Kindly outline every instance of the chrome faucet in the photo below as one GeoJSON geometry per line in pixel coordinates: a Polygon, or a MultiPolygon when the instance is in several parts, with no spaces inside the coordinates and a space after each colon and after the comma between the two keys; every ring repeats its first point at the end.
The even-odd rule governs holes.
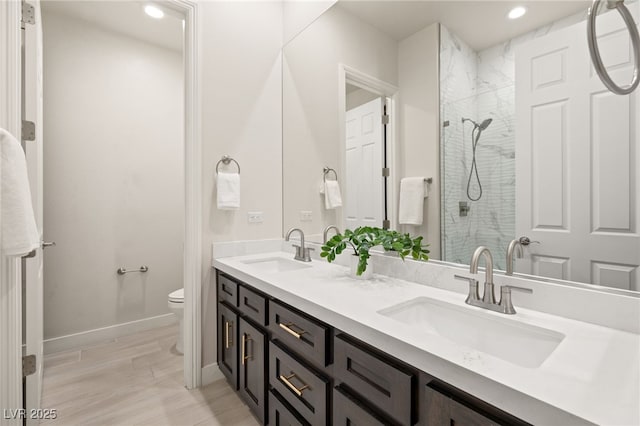
{"type": "Polygon", "coordinates": [[[509,243],[506,256],[506,271],[505,275],[513,275],[513,271],[514,251],[518,259],[523,257],[523,246],[518,239],[514,239],[509,243]]]}
{"type": "Polygon", "coordinates": [[[470,265],[470,272],[477,275],[480,256],[483,255],[485,259],[485,277],[484,292],[482,300],[484,303],[495,304],[495,299],[493,279],[493,259],[490,250],[484,246],[479,246],[473,254],[470,265]]]}
{"type": "Polygon", "coordinates": [[[500,302],[496,303],[494,292],[493,275],[493,259],[489,249],[484,246],[480,246],[475,251],[472,257],[470,268],[470,273],[477,274],[480,257],[484,255],[485,261],[485,277],[484,293],[482,299],[480,299],[478,289],[478,281],[474,278],[457,275],[454,278],[468,281],[469,285],[468,295],[465,302],[470,305],[479,307],[506,314],[515,314],[516,312],[513,306],[511,295],[511,290],[533,293],[533,290],[516,286],[506,285],[501,286],[500,302]]]}
{"type": "Polygon", "coordinates": [[[323,232],[323,243],[326,244],[328,239],[328,232],[332,229],[334,229],[338,235],[340,232],[340,231],[338,227],[334,225],[330,225],[326,227],[323,232]]]}
{"type": "Polygon", "coordinates": [[[285,241],[289,241],[291,235],[294,231],[298,231],[300,234],[300,246],[293,244],[296,249],[296,253],[293,259],[306,262],[311,262],[310,254],[310,250],[313,250],[313,248],[306,248],[305,243],[304,234],[302,230],[298,228],[291,228],[287,233],[285,237],[285,241]]]}

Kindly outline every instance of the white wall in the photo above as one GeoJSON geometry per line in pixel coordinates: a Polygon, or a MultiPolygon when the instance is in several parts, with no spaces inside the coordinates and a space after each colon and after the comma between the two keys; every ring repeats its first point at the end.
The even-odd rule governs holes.
{"type": "Polygon", "coordinates": [[[101,30],[92,24],[51,13],[44,15],[45,144],[44,205],[46,239],[56,241],[58,246],[45,252],[45,338],[51,338],[168,313],[166,294],[182,286],[183,227],[183,77],[181,53],[101,30]],[[150,270],[145,274],[116,275],[118,267],[135,268],[146,264],[150,270]]]}
{"type": "MultiPolygon", "coordinates": [[[[399,102],[400,132],[400,156],[402,176],[423,176],[433,178],[433,183],[428,186],[430,194],[425,200],[423,226],[404,225],[405,230],[411,233],[425,236],[425,242],[429,245],[430,257],[440,260],[440,173],[439,82],[439,24],[434,24],[406,38],[399,43],[398,66],[400,93],[399,102]]],[[[397,190],[399,194],[399,181],[397,190]]]]}
{"type": "Polygon", "coordinates": [[[348,13],[338,6],[334,6],[285,46],[283,62],[283,125],[284,228],[299,227],[307,234],[320,234],[325,226],[332,224],[342,225],[342,209],[325,210],[323,197],[319,194],[318,187],[323,177],[323,167],[328,166],[336,170],[344,193],[346,173],[341,169],[343,153],[340,140],[339,109],[339,64],[344,64],[392,85],[397,85],[397,42],[379,30],[348,13]],[[299,214],[303,211],[312,211],[313,221],[301,221],[299,214]]]}
{"type": "Polygon", "coordinates": [[[255,239],[282,238],[282,72],[280,55],[282,43],[282,4],[278,2],[199,2],[199,10],[201,34],[202,86],[203,196],[203,337],[203,366],[216,361],[215,331],[216,317],[215,279],[210,264],[212,242],[255,239]],[[222,211],[217,209],[214,183],[216,162],[226,153],[238,161],[241,167],[241,208],[237,211],[222,211]],[[264,223],[247,223],[248,211],[261,211],[264,215],[264,223]]]}

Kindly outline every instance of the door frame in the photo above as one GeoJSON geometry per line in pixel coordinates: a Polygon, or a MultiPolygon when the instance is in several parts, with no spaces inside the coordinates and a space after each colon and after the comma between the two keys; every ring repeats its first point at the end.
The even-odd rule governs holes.
{"type": "MultiPolygon", "coordinates": [[[[398,132],[397,108],[399,92],[399,88],[369,75],[347,65],[341,63],[338,67],[338,120],[340,140],[340,149],[342,153],[346,151],[346,85],[350,84],[361,88],[385,98],[387,107],[387,113],[390,117],[386,132],[387,141],[386,145],[387,165],[390,169],[390,174],[388,178],[386,206],[391,229],[397,229],[397,187],[396,183],[399,175],[399,166],[396,143],[399,139],[398,132]]],[[[340,160],[341,170],[346,170],[346,155],[341,155],[340,160]]]]}
{"type": "MultiPolygon", "coordinates": [[[[203,276],[202,247],[202,174],[201,154],[202,150],[200,125],[201,121],[201,73],[199,60],[200,44],[200,30],[197,3],[193,0],[165,0],[164,5],[182,14],[185,20],[184,57],[185,107],[184,163],[185,167],[184,184],[184,206],[185,210],[183,279],[185,291],[184,316],[184,384],[189,389],[201,386],[202,365],[201,352],[201,319],[202,315],[201,302],[203,276]]],[[[0,260],[0,378],[0,407],[22,408],[22,292],[19,259],[2,256],[0,260]]],[[[0,68],[2,72],[0,80],[0,93],[6,94],[0,98],[0,126],[19,138],[21,134],[21,2],[17,0],[0,1],[0,68]]],[[[21,419],[5,419],[0,415],[0,425],[21,425],[21,419]]]]}
{"type": "Polygon", "coordinates": [[[184,133],[184,200],[185,204],[183,282],[185,291],[183,324],[184,330],[184,384],[189,389],[200,387],[202,382],[202,310],[201,306],[203,276],[202,247],[202,170],[201,113],[201,101],[200,42],[200,33],[198,9],[195,0],[167,0],[164,4],[182,14],[185,20],[184,39],[184,82],[185,86],[184,133]]]}
{"type": "MultiPolygon", "coordinates": [[[[18,409],[22,407],[22,290],[19,258],[1,256],[0,261],[0,378],[0,407],[18,409]]],[[[19,0],[0,2],[0,71],[0,93],[4,94],[0,99],[0,125],[19,139],[21,135],[21,4],[19,0]]],[[[0,425],[22,425],[22,421],[18,416],[14,419],[4,419],[5,416],[0,416],[0,425]]]]}

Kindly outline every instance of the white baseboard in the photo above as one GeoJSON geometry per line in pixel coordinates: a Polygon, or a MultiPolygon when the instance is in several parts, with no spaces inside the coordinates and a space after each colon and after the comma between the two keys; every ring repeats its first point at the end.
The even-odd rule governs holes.
{"type": "Polygon", "coordinates": [[[44,355],[48,354],[76,349],[100,343],[131,334],[176,323],[177,319],[174,314],[170,313],[157,316],[129,322],[96,329],[74,334],[48,339],[44,341],[44,355]]]}
{"type": "Polygon", "coordinates": [[[202,386],[206,386],[225,377],[220,370],[217,363],[213,363],[202,367],[202,386]]]}

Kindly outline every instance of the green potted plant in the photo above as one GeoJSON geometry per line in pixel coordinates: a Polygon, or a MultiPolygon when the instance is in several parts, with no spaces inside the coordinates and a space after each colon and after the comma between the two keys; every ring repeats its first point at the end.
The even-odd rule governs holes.
{"type": "Polygon", "coordinates": [[[358,259],[357,264],[356,275],[360,276],[367,270],[368,260],[370,257],[369,250],[375,246],[382,246],[385,251],[396,251],[403,260],[407,255],[411,255],[413,259],[426,261],[430,258],[428,256],[429,250],[422,244],[423,236],[412,237],[407,233],[403,234],[396,231],[381,229],[383,228],[363,226],[352,230],[346,229],[342,234],[338,233],[326,242],[321,248],[320,256],[326,258],[328,262],[334,261],[337,255],[341,254],[349,245],[353,251],[353,255],[358,259]]]}

